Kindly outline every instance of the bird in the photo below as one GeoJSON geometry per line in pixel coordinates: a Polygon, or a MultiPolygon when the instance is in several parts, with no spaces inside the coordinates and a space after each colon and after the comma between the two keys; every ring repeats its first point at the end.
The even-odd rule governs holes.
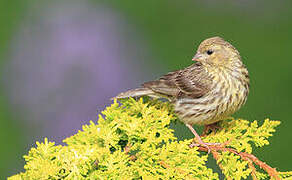
{"type": "Polygon", "coordinates": [[[197,144],[209,148],[210,143],[203,142],[200,136],[193,127],[193,125],[204,125],[206,129],[215,125],[219,122],[227,118],[241,108],[246,103],[249,92],[249,84],[250,80],[247,68],[243,63],[238,50],[231,44],[220,37],[216,36],[204,40],[200,44],[192,60],[194,63],[186,68],[168,73],[155,80],[143,83],[140,88],[132,89],[117,95],[114,99],[120,99],[132,97],[148,96],[155,98],[164,98],[170,101],[173,105],[175,113],[178,117],[191,131],[194,134],[197,144]]]}

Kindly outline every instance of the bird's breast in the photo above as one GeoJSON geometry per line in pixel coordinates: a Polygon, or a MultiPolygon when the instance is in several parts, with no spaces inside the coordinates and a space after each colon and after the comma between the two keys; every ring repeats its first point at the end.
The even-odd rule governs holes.
{"type": "Polygon", "coordinates": [[[210,124],[219,121],[231,115],[235,112],[245,103],[247,98],[248,90],[247,80],[241,80],[245,76],[240,73],[225,73],[217,73],[213,78],[213,82],[209,92],[205,95],[199,98],[184,98],[178,99],[175,103],[175,111],[179,117],[184,123],[197,124],[203,124],[201,125],[210,124]]]}

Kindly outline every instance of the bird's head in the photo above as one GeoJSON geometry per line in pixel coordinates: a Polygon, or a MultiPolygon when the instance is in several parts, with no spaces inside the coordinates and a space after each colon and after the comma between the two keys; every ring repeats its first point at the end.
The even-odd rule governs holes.
{"type": "Polygon", "coordinates": [[[203,41],[199,46],[197,52],[193,58],[194,61],[197,61],[203,64],[204,64],[217,67],[231,67],[239,62],[241,62],[239,52],[229,43],[220,37],[213,37],[203,41]]]}

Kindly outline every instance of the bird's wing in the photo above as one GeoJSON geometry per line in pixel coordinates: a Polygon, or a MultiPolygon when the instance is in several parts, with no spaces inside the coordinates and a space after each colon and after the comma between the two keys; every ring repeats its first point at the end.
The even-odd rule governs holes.
{"type": "Polygon", "coordinates": [[[175,83],[175,79],[179,71],[173,71],[175,72],[171,72],[161,77],[160,79],[144,83],[142,86],[148,88],[157,93],[168,96],[175,96],[179,93],[179,89],[175,83]]]}
{"type": "Polygon", "coordinates": [[[182,70],[171,72],[163,76],[159,79],[157,80],[144,83],[143,86],[152,90],[157,93],[159,93],[168,96],[189,96],[195,98],[201,97],[202,96],[208,92],[210,88],[210,82],[211,80],[206,71],[198,64],[195,64],[191,66],[182,70]]]}

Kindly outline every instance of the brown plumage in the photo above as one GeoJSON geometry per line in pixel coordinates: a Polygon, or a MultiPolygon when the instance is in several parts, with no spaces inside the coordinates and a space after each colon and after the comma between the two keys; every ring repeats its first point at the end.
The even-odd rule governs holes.
{"type": "Polygon", "coordinates": [[[192,130],[201,145],[208,146],[202,142],[191,125],[196,124],[207,125],[215,123],[229,116],[239,109],[246,101],[249,90],[249,79],[248,72],[245,66],[242,62],[238,51],[229,43],[219,37],[214,37],[205,40],[201,43],[193,60],[196,61],[194,64],[184,69],[168,73],[157,80],[144,83],[141,88],[132,90],[122,93],[114,98],[121,98],[141,96],[161,97],[169,99],[174,105],[174,109],[181,121],[182,121],[192,130]]]}

